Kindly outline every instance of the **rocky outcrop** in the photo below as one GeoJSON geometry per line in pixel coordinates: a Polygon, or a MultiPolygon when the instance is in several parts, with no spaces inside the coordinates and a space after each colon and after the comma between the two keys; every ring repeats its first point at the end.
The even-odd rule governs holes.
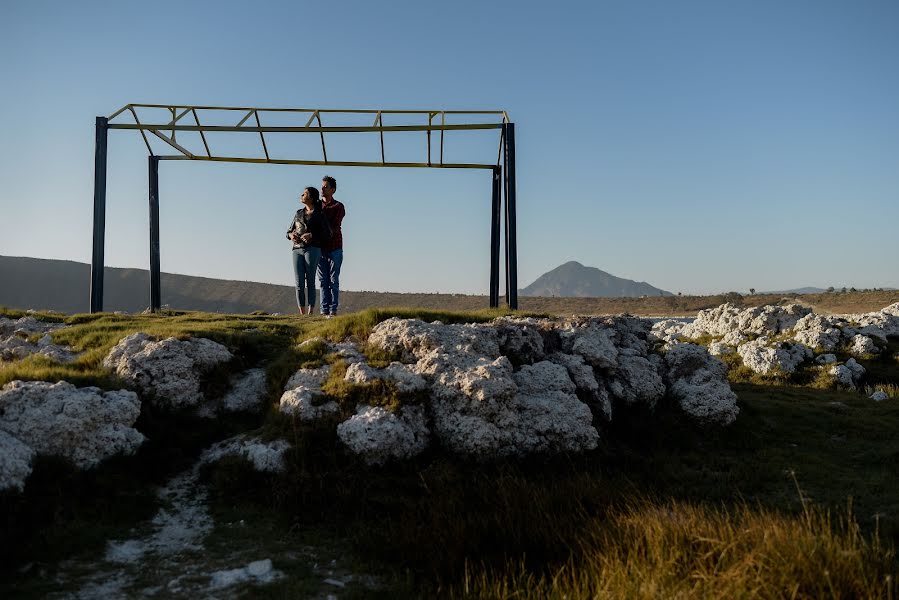
{"type": "Polygon", "coordinates": [[[32,471],[32,461],[36,452],[29,446],[7,432],[0,430],[0,490],[13,488],[23,492],[25,485],[25,481],[32,471]]]}
{"type": "Polygon", "coordinates": [[[726,379],[727,369],[726,365],[718,359],[711,356],[703,347],[687,343],[675,345],[669,349],[665,357],[665,363],[667,367],[666,378],[671,396],[676,400],[684,412],[702,422],[715,423],[726,425],[735,421],[739,413],[736,394],[732,391],[726,379]]]}
{"type": "Polygon", "coordinates": [[[222,400],[222,408],[227,412],[260,412],[262,404],[267,394],[267,381],[265,369],[260,368],[247,370],[232,381],[232,387],[222,400]]]}
{"type": "Polygon", "coordinates": [[[318,403],[325,396],[321,387],[330,374],[330,365],[325,365],[314,369],[299,369],[288,381],[279,402],[279,409],[281,413],[296,417],[302,421],[314,421],[339,412],[339,405],[333,401],[318,403]]]}
{"type": "Polygon", "coordinates": [[[794,373],[799,365],[813,357],[812,351],[802,344],[789,342],[769,342],[768,338],[763,337],[743,344],[736,349],[745,365],[755,372],[762,374],[770,374],[775,373],[786,374],[794,373]]]}
{"type": "Polygon", "coordinates": [[[342,443],[352,452],[362,458],[369,465],[380,465],[392,460],[412,458],[426,449],[430,437],[423,406],[404,406],[394,413],[378,406],[360,405],[355,415],[338,425],[337,434],[342,443]]]}
{"type": "Polygon", "coordinates": [[[855,334],[851,340],[851,344],[849,350],[850,353],[857,357],[861,357],[878,353],[879,349],[871,338],[860,334],[855,334]]]}
{"type": "Polygon", "coordinates": [[[19,360],[33,354],[39,354],[57,362],[71,362],[77,355],[72,349],[66,346],[57,345],[52,342],[52,332],[67,327],[64,323],[51,323],[40,321],[31,316],[26,316],[15,320],[0,316],[0,362],[19,360]],[[39,335],[37,341],[28,341],[39,335]]]}
{"type": "Polygon", "coordinates": [[[850,358],[842,365],[835,365],[830,368],[828,372],[838,384],[849,388],[854,389],[859,381],[865,374],[865,370],[863,366],[857,363],[856,359],[850,358]]]}
{"type": "Polygon", "coordinates": [[[201,463],[205,464],[215,462],[227,456],[235,456],[243,458],[250,462],[256,471],[274,473],[283,472],[285,468],[284,455],[285,451],[290,448],[290,444],[283,440],[276,440],[265,442],[256,437],[238,436],[215,444],[206,450],[201,457],[201,463]]]}
{"type": "Polygon", "coordinates": [[[765,336],[775,335],[792,329],[800,319],[812,312],[809,308],[796,304],[781,306],[769,305],[758,307],[742,308],[728,302],[715,308],[699,311],[696,319],[682,330],[682,336],[689,338],[696,338],[707,335],[716,336],[723,336],[735,330],[745,335],[750,334],[765,336]]]}
{"type": "Polygon", "coordinates": [[[406,365],[398,362],[393,362],[387,367],[383,369],[374,369],[365,362],[359,361],[350,364],[345,374],[345,381],[358,385],[367,385],[379,380],[391,382],[401,394],[412,394],[426,390],[428,386],[425,380],[406,365]]]}
{"type": "Polygon", "coordinates": [[[176,409],[196,406],[205,400],[200,388],[200,377],[203,371],[232,360],[233,356],[225,346],[204,338],[193,338],[186,340],[179,340],[173,337],[158,341],[144,333],[136,333],[123,339],[114,347],[103,361],[103,365],[140,389],[150,393],[154,403],[163,407],[176,409]]]}
{"type": "Polygon", "coordinates": [[[847,323],[842,319],[836,317],[820,315],[810,313],[799,320],[793,329],[793,339],[813,349],[825,352],[830,352],[838,348],[843,341],[843,333],[842,329],[847,323]]]}
{"type": "Polygon", "coordinates": [[[95,387],[80,388],[63,381],[56,383],[14,381],[0,388],[0,430],[6,434],[0,442],[4,449],[1,470],[4,474],[0,487],[21,487],[26,470],[23,465],[30,465],[30,455],[21,446],[27,447],[34,454],[61,456],[83,469],[94,467],[106,458],[118,454],[133,454],[144,440],[144,436],[132,427],[140,413],[140,401],[134,392],[123,390],[105,392],[95,387]]]}

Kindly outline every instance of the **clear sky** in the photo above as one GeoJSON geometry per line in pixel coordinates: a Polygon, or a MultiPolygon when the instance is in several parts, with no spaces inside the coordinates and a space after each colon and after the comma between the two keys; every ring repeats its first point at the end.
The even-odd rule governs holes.
{"type": "MultiPolygon", "coordinates": [[[[94,118],[131,103],[415,109],[505,109],[516,124],[519,203],[519,279],[521,285],[571,259],[678,293],[818,286],[899,286],[899,3],[894,0],[612,1],[578,2],[58,2],[5,0],[0,12],[0,254],[90,261],[94,118]]],[[[318,185],[326,172],[338,178],[338,198],[347,205],[343,289],[361,290],[486,293],[489,280],[489,172],[219,164],[163,162],[160,172],[162,270],[169,272],[293,285],[288,243],[283,236],[304,185],[318,185]]],[[[107,265],[148,268],[147,151],[136,131],[112,131],[109,140],[107,265]]],[[[447,136],[447,156],[462,158],[466,149],[447,136]]],[[[347,159],[371,140],[341,145],[347,159]]]]}

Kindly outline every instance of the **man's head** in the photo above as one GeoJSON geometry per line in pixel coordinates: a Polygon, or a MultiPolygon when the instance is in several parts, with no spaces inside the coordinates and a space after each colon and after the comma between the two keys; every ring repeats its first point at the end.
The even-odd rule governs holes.
{"type": "Polygon", "coordinates": [[[336,179],[327,175],[322,178],[321,192],[322,196],[329,201],[332,199],[333,195],[337,188],[336,179]]]}

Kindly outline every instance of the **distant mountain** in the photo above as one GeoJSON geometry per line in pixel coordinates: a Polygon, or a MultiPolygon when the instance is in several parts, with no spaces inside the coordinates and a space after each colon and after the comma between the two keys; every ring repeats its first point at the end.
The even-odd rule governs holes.
{"type": "MultiPolygon", "coordinates": [[[[65,313],[87,312],[89,308],[90,265],[71,261],[17,257],[0,256],[0,306],[23,309],[53,310],[65,313]]],[[[235,281],[166,273],[161,274],[161,300],[163,305],[176,310],[192,310],[223,313],[248,313],[259,310],[271,313],[295,314],[297,310],[294,287],[246,281],[235,281]]],[[[473,310],[484,308],[488,300],[486,296],[430,293],[401,293],[340,290],[340,312],[352,312],[368,308],[402,306],[411,308],[473,310]]],[[[104,271],[104,311],[140,312],[149,306],[149,272],[142,269],[106,267],[104,271]]],[[[292,280],[292,274],[287,270],[285,279],[292,280]]]]}
{"type": "Polygon", "coordinates": [[[585,266],[575,261],[570,261],[540,276],[530,285],[520,290],[522,296],[561,297],[629,297],[652,296],[670,296],[674,294],[655,287],[645,282],[638,282],[614,276],[599,269],[585,266]]]}

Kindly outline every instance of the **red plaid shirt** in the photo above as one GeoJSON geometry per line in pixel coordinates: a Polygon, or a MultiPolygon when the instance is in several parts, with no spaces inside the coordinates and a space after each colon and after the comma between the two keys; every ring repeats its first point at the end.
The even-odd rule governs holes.
{"type": "Polygon", "coordinates": [[[335,199],[331,202],[323,205],[324,215],[328,221],[331,231],[331,238],[322,245],[322,252],[329,252],[338,249],[342,249],[342,234],[341,225],[345,215],[345,208],[343,204],[335,199]]]}

